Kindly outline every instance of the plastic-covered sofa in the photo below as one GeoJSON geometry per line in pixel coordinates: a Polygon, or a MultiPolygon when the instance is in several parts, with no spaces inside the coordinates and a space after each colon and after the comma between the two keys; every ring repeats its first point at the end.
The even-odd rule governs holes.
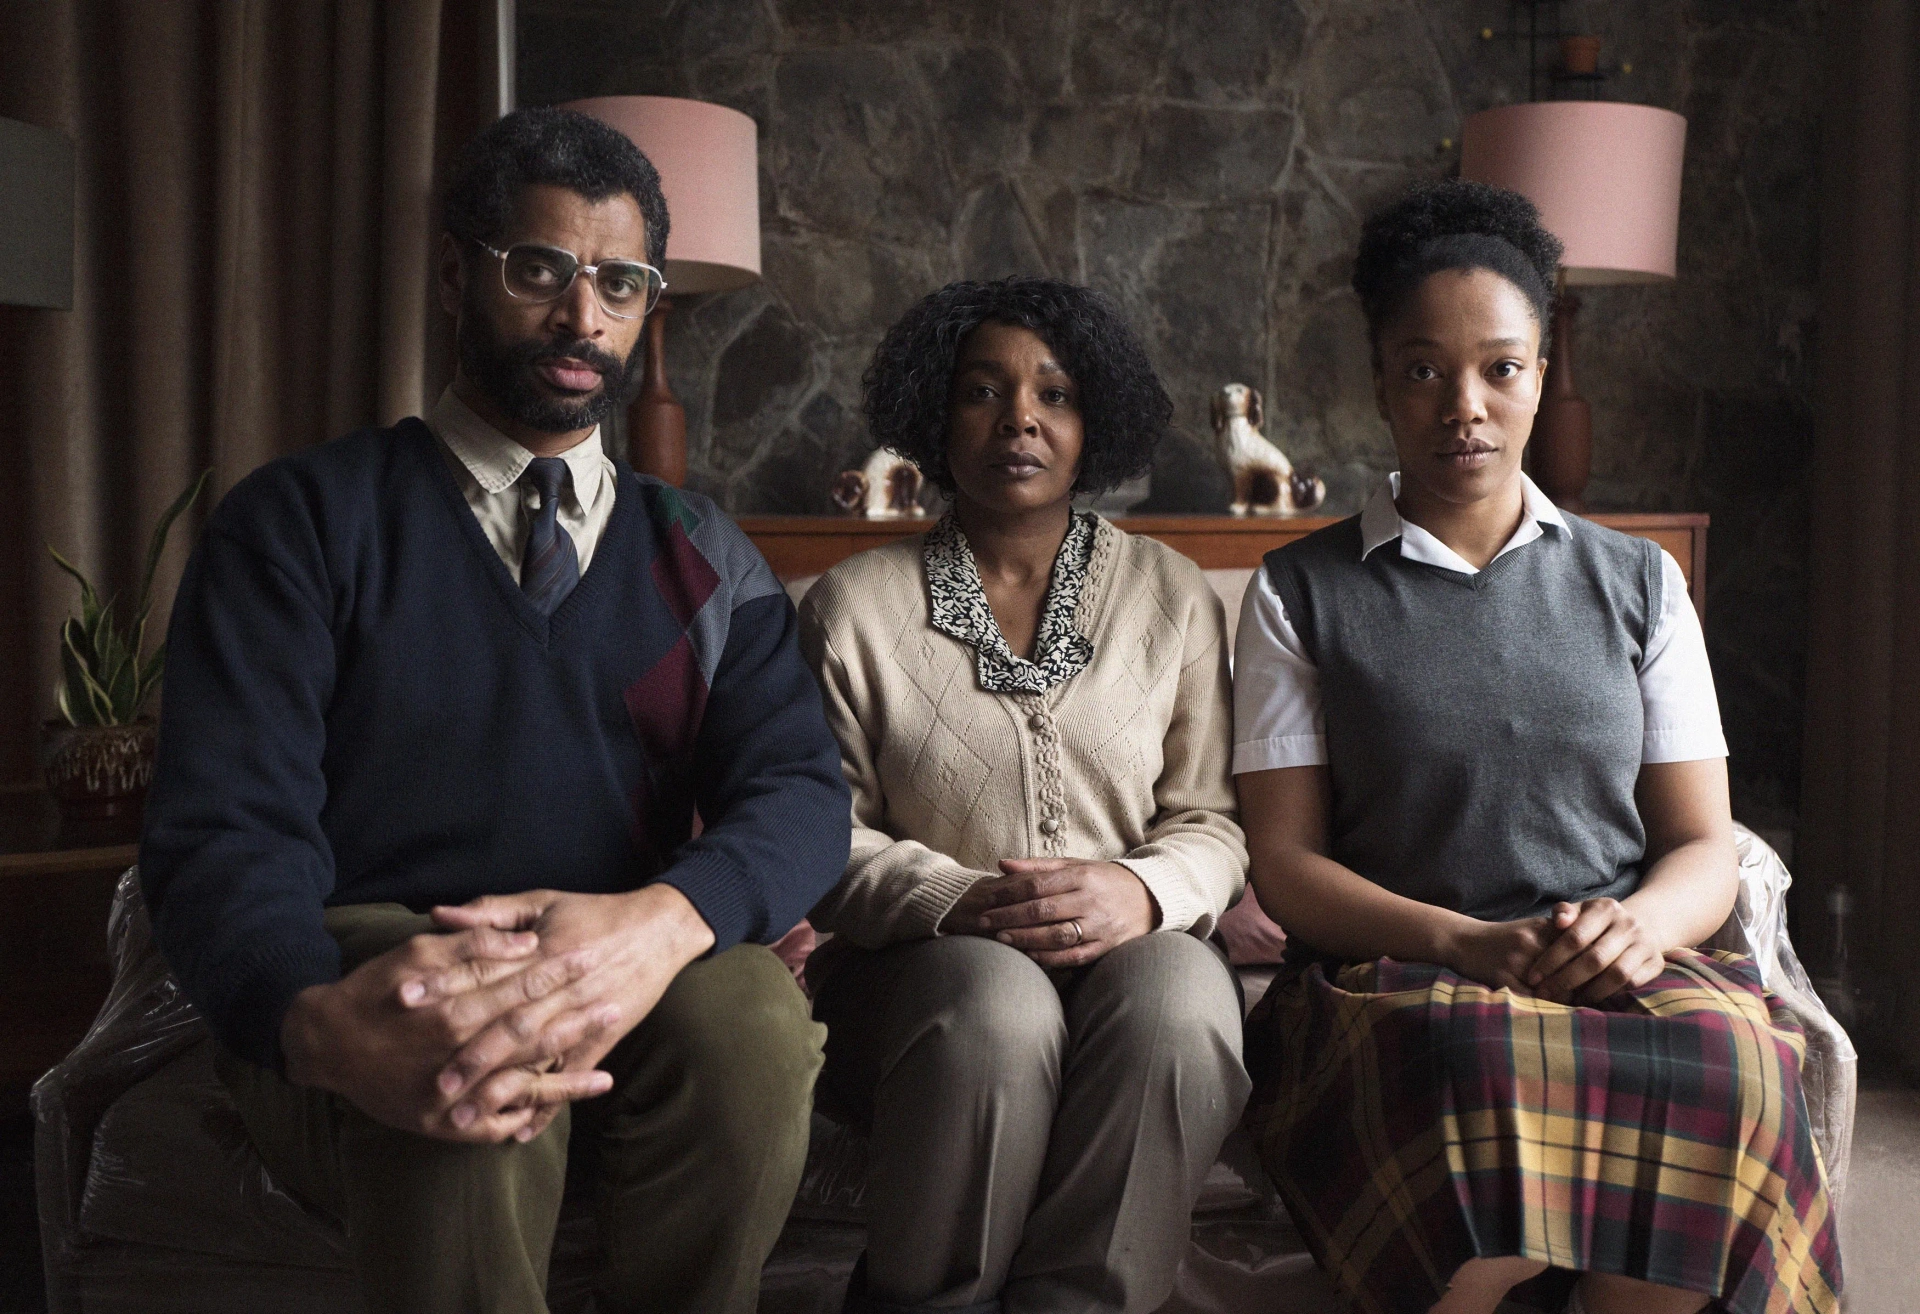
{"type": "MultiPolygon", "coordinates": [[[[273,1184],[251,1147],[238,1116],[213,1070],[208,1032],[152,945],[135,872],[120,881],[109,926],[116,980],[94,1026],[74,1052],[35,1085],[36,1172],[50,1314],[216,1314],[271,1309],[289,1314],[341,1314],[362,1309],[338,1227],[273,1184]]],[[[1243,1133],[1235,1133],[1222,1151],[1195,1211],[1191,1246],[1166,1314],[1331,1313],[1338,1305],[1275,1196],[1243,1133]]],[[[1791,877],[1768,845],[1740,829],[1741,888],[1735,912],[1713,943],[1752,955],[1804,1026],[1809,1040],[1803,1077],[1814,1128],[1836,1199],[1845,1187],[1856,1087],[1854,1047],[1814,994],[1786,933],[1784,895],[1791,877]]],[[[762,1311],[814,1314],[836,1311],[861,1240],[866,1147],[857,1133],[817,1117],[803,1187],[763,1279],[762,1311]]],[[[591,1211],[568,1205],[554,1251],[550,1304],[558,1312],[589,1311],[597,1242],[591,1211]]],[[[1254,999],[1272,973],[1241,969],[1254,999]]]]}
{"type": "MultiPolygon", "coordinates": [[[[212,1065],[212,1040],[153,945],[135,871],[119,882],[108,930],[116,973],[112,990],[86,1039],[35,1086],[36,1172],[50,1314],[285,1311],[292,1314],[341,1314],[362,1309],[338,1226],[280,1189],[266,1174],[212,1065]]],[[[1195,1216],[1195,1245],[1171,1310],[1215,1311],[1283,1296],[1288,1310],[1332,1312],[1333,1296],[1287,1219],[1243,1135],[1235,1134],[1212,1171],[1195,1216]]],[[[835,1311],[863,1241],[864,1140],[817,1115],[805,1178],[787,1227],[763,1277],[762,1311],[835,1311]]],[[[555,1311],[588,1311],[597,1245],[592,1214],[568,1201],[556,1240],[549,1299],[555,1311]]]]}

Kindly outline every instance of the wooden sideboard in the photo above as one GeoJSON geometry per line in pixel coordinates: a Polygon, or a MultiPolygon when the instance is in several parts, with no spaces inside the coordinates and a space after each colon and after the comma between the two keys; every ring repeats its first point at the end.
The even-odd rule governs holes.
{"type": "MultiPolygon", "coordinates": [[[[852,554],[928,528],[930,519],[875,519],[816,516],[742,516],[739,522],[783,581],[820,573],[852,554]]],[[[1115,523],[1128,532],[1150,536],[1177,549],[1206,569],[1253,569],[1267,552],[1336,521],[1322,516],[1293,518],[1171,515],[1116,518],[1115,523]]],[[[1705,513],[1598,513],[1587,517],[1596,523],[1657,542],[1676,559],[1686,577],[1696,610],[1704,616],[1706,544],[1709,518],[1705,513]]]]}

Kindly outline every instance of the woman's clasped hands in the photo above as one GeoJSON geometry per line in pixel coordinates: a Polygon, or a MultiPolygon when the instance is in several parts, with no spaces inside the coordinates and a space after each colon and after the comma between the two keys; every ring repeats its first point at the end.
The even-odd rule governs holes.
{"type": "Polygon", "coordinates": [[[1627,902],[1604,898],[1575,903],[1559,902],[1548,916],[1508,922],[1477,922],[1457,936],[1444,965],[1475,981],[1562,1003],[1596,1003],[1624,989],[1647,984],[1663,969],[1665,949],[1655,928],[1627,902]]]}
{"type": "Polygon", "coordinates": [[[942,919],[943,933],[986,935],[1025,953],[1043,968],[1079,967],[1091,963],[1122,943],[1153,931],[1161,920],[1158,905],[1138,875],[1119,863],[1066,858],[1002,859],[1002,876],[979,879],[942,919]]]}

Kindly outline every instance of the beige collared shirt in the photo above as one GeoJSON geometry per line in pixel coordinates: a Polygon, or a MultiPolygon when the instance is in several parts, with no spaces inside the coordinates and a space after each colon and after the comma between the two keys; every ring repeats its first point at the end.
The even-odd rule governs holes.
{"type": "MultiPolygon", "coordinates": [[[[540,493],[530,485],[518,482],[535,455],[495,429],[455,396],[449,386],[426,421],[442,443],[469,507],[516,582],[534,513],[539,509],[540,493]]],[[[581,573],[586,573],[596,546],[611,517],[616,489],[616,469],[604,451],[599,427],[561,457],[569,469],[557,520],[573,540],[581,573]]]]}

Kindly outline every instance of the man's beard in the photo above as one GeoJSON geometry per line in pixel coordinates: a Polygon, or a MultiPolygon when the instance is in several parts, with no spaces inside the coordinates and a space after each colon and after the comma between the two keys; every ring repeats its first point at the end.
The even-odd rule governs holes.
{"type": "Polygon", "coordinates": [[[515,421],[539,432],[562,433],[591,428],[599,424],[630,398],[638,386],[645,359],[638,341],[625,361],[585,340],[501,342],[483,308],[471,304],[461,318],[458,333],[458,352],[462,372],[515,421]],[[550,397],[537,389],[535,368],[541,361],[565,359],[597,369],[603,382],[600,390],[576,400],[550,397]]]}

